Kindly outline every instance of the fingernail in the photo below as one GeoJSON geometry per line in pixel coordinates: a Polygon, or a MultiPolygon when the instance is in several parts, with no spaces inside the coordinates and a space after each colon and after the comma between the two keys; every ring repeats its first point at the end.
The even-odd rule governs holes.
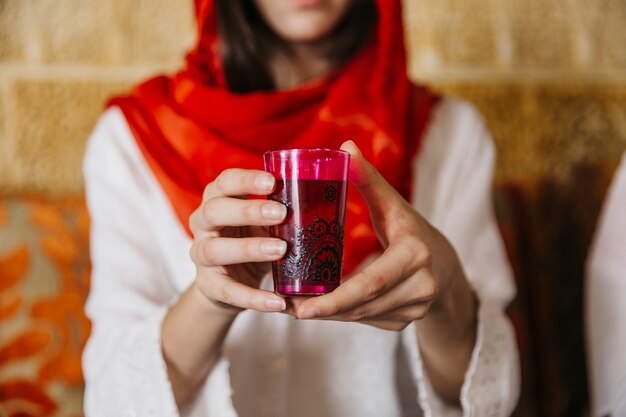
{"type": "Polygon", "coordinates": [[[262,252],[266,255],[272,256],[283,255],[286,251],[287,247],[287,243],[283,241],[273,240],[269,240],[262,243],[261,248],[262,252]]]}
{"type": "Polygon", "coordinates": [[[282,299],[276,299],[273,298],[265,300],[265,305],[269,310],[274,311],[284,311],[286,308],[286,304],[284,300],[282,299]]]}
{"type": "Polygon", "coordinates": [[[351,156],[354,154],[355,155],[360,155],[361,153],[360,149],[356,143],[352,140],[347,140],[342,144],[341,149],[345,151],[344,146],[348,145],[354,147],[353,152],[350,152],[351,156]]]}
{"type": "Polygon", "coordinates": [[[286,216],[286,206],[280,204],[272,203],[268,203],[262,206],[261,211],[262,215],[267,219],[274,220],[280,220],[286,216]]]}
{"type": "Polygon", "coordinates": [[[320,313],[319,309],[314,307],[310,307],[305,309],[297,316],[301,319],[312,319],[317,317],[321,314],[320,313]]]}
{"type": "Polygon", "coordinates": [[[268,192],[272,190],[274,186],[275,179],[274,178],[271,174],[260,174],[262,175],[258,175],[255,181],[257,186],[258,187],[262,190],[268,192]]]}

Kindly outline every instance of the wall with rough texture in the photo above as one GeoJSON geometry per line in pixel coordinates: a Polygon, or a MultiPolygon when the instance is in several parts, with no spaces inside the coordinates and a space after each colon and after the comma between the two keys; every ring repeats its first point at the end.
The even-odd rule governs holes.
{"type": "Polygon", "coordinates": [[[85,140],[102,110],[105,99],[115,92],[123,91],[137,81],[157,72],[172,71],[181,65],[183,53],[194,41],[193,2],[189,0],[88,1],[80,0],[0,0],[0,189],[7,191],[42,191],[79,193],[82,189],[80,166],[85,140]]]}
{"type": "MultiPolygon", "coordinates": [[[[405,0],[411,77],[443,93],[461,96],[477,105],[494,136],[499,154],[496,181],[503,189],[517,248],[515,256],[519,293],[517,305],[521,328],[520,337],[526,356],[524,392],[519,415],[581,415],[587,402],[582,333],[582,288],[584,259],[604,192],[626,141],[626,1],[616,0],[405,0]]],[[[101,112],[105,98],[156,72],[176,70],[194,37],[192,0],[0,0],[0,192],[39,192],[81,194],[80,164],[85,140],[101,112]]]]}
{"type": "Polygon", "coordinates": [[[623,0],[596,0],[592,2],[581,0],[421,0],[407,2],[408,40],[411,63],[410,70],[413,78],[435,86],[440,90],[468,98],[482,110],[495,137],[500,153],[497,176],[502,180],[523,179],[545,176],[566,180],[574,164],[595,161],[615,164],[626,145],[626,54],[626,4],[623,0]]]}

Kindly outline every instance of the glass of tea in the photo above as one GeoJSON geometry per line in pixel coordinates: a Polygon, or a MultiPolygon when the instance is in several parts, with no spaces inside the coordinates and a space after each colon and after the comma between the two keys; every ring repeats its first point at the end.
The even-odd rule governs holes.
{"type": "Polygon", "coordinates": [[[276,177],[276,188],[268,198],[285,204],[287,208],[287,217],[283,223],[270,228],[270,234],[287,242],[287,252],[282,259],[272,262],[272,268],[275,292],[285,296],[308,296],[325,294],[332,291],[339,286],[341,277],[349,159],[349,152],[332,149],[284,149],[264,153],[265,170],[276,177]]]}

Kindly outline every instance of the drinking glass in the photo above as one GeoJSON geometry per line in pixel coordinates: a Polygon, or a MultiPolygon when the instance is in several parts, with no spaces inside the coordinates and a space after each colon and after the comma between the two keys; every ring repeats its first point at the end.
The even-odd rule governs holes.
{"type": "Polygon", "coordinates": [[[270,235],[281,239],[287,242],[287,252],[282,259],[272,262],[272,268],[275,292],[287,296],[304,295],[308,296],[324,294],[333,291],[340,283],[341,277],[349,159],[349,152],[332,149],[284,149],[264,153],[265,170],[276,177],[276,188],[268,198],[286,204],[287,214],[285,221],[281,224],[270,228],[270,235]]]}

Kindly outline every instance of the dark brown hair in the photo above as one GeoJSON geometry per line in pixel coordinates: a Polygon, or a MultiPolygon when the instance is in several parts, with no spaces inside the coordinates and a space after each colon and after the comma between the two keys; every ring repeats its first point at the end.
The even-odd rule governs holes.
{"type": "MultiPolygon", "coordinates": [[[[252,0],[217,0],[215,4],[223,70],[230,89],[235,92],[270,91],[275,90],[275,84],[270,71],[268,57],[278,50],[289,55],[289,44],[272,31],[260,14],[252,0]]],[[[370,38],[377,21],[377,11],[374,0],[353,0],[352,6],[331,34],[332,40],[323,54],[333,62],[339,64],[346,61],[358,51],[370,38]]]]}

